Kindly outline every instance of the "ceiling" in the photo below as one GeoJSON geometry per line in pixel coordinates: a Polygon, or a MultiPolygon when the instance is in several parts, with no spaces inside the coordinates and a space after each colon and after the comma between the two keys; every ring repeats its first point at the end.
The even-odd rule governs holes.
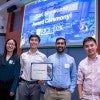
{"type": "Polygon", "coordinates": [[[19,8],[24,5],[32,1],[35,1],[33,0],[0,0],[0,14],[1,12],[5,13],[4,10],[5,10],[9,7],[13,5],[14,5],[18,6],[16,7],[19,8]]]}
{"type": "Polygon", "coordinates": [[[0,10],[4,9],[11,6],[11,5],[15,5],[19,7],[26,4],[27,3],[32,2],[30,1],[35,1],[33,0],[0,0],[0,10]]]}
{"type": "Polygon", "coordinates": [[[8,17],[7,8],[11,7],[12,5],[16,5],[17,6],[17,10],[22,6],[32,1],[36,1],[34,0],[0,0],[0,34],[1,32],[1,26],[4,26],[4,31],[3,29],[4,32],[3,33],[7,32],[6,31],[7,17],[8,17]]]}

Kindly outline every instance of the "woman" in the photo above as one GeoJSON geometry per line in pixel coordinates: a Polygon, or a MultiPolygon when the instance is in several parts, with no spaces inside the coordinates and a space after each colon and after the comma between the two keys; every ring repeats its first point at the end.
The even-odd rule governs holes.
{"type": "Polygon", "coordinates": [[[0,100],[14,100],[16,90],[19,78],[20,68],[20,62],[19,58],[17,54],[17,44],[15,40],[13,39],[8,39],[5,44],[4,53],[1,57],[0,55],[0,100]]]}

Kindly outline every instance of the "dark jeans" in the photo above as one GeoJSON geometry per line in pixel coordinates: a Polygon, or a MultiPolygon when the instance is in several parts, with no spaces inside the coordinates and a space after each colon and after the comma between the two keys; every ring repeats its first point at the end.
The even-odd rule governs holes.
{"type": "Polygon", "coordinates": [[[8,95],[10,94],[11,83],[12,85],[13,80],[8,80],[10,81],[0,81],[0,100],[14,100],[14,97],[16,96],[12,96],[8,95]]]}

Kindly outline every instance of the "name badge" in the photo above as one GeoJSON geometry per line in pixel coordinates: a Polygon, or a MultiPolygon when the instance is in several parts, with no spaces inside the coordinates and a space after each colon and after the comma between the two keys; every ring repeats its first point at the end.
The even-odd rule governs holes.
{"type": "Polygon", "coordinates": [[[70,68],[70,64],[65,64],[65,68],[70,68]]]}
{"type": "Polygon", "coordinates": [[[14,64],[13,60],[9,60],[9,64],[14,64]]]}

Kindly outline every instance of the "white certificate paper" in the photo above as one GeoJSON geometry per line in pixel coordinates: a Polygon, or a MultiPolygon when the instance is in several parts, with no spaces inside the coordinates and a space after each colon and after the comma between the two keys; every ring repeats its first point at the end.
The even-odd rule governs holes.
{"type": "Polygon", "coordinates": [[[34,80],[52,80],[52,63],[32,63],[31,66],[31,79],[34,80]]]}

